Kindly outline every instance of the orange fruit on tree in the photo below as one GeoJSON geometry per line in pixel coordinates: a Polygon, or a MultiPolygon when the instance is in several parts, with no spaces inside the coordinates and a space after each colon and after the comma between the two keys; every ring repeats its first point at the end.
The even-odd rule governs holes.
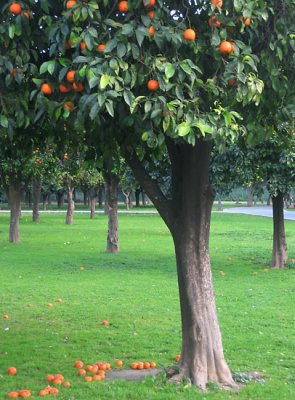
{"type": "MultiPolygon", "coordinates": [[[[74,107],[74,106],[73,102],[72,102],[68,101],[70,102],[65,102],[63,105],[65,106],[63,107],[70,111],[72,111],[74,107]]],[[[68,156],[66,155],[65,154],[64,159],[68,159],[68,156]]]]}
{"type": "Polygon", "coordinates": [[[74,79],[76,71],[75,70],[71,70],[67,72],[66,77],[67,81],[71,83],[75,82],[74,81],[74,79]]]}
{"type": "Polygon", "coordinates": [[[7,370],[7,374],[13,376],[15,376],[17,373],[17,369],[14,367],[9,367],[7,370]]]}
{"type": "Polygon", "coordinates": [[[24,398],[32,397],[31,396],[31,392],[28,390],[21,390],[19,393],[19,397],[24,398]]]}
{"type": "Polygon", "coordinates": [[[51,86],[47,83],[43,83],[41,86],[41,92],[45,95],[50,95],[52,94],[52,90],[51,86]]]}
{"type": "Polygon", "coordinates": [[[153,91],[155,91],[159,89],[159,82],[156,80],[150,79],[152,80],[149,80],[147,84],[148,90],[153,91]]]}
{"type": "Polygon", "coordinates": [[[81,361],[77,361],[74,363],[74,367],[76,368],[80,368],[79,369],[83,368],[84,363],[81,361]]]}
{"type": "Polygon", "coordinates": [[[30,16],[28,12],[26,12],[28,11],[24,12],[24,16],[28,19],[30,18],[30,16]]]}
{"type": "Polygon", "coordinates": [[[66,4],[66,8],[69,9],[70,9],[76,5],[77,3],[77,1],[75,0],[68,0],[66,4]]]}
{"type": "Polygon", "coordinates": [[[22,8],[18,3],[14,2],[15,3],[10,4],[9,9],[10,13],[12,13],[14,15],[19,15],[21,13],[22,9],[22,8]]]}
{"type": "Polygon", "coordinates": [[[118,8],[121,13],[125,13],[129,11],[128,2],[129,1],[120,1],[118,5],[118,8]]]}
{"type": "Polygon", "coordinates": [[[195,40],[196,38],[196,34],[194,30],[190,28],[189,28],[184,31],[183,36],[185,40],[191,42],[195,40]]]}
{"type": "Polygon", "coordinates": [[[52,382],[54,380],[54,376],[52,375],[47,375],[46,379],[48,382],[52,382]]]}
{"type": "Polygon", "coordinates": [[[211,4],[215,5],[215,8],[221,8],[223,4],[223,1],[221,0],[210,0],[211,4]]]}
{"type": "Polygon", "coordinates": [[[97,46],[97,50],[99,53],[103,53],[105,49],[106,45],[105,47],[105,44],[100,44],[97,46]]]}
{"type": "Polygon", "coordinates": [[[17,74],[17,70],[18,69],[14,68],[13,69],[12,73],[11,73],[14,79],[15,79],[17,74]]]}
{"type": "Polygon", "coordinates": [[[123,364],[122,360],[118,360],[117,359],[116,364],[118,367],[122,367],[123,365],[123,364]]]}
{"type": "Polygon", "coordinates": [[[156,363],[155,362],[151,362],[150,364],[150,368],[154,369],[155,367],[156,369],[156,363]]]}
{"type": "Polygon", "coordinates": [[[83,51],[87,49],[87,47],[85,41],[82,41],[80,44],[80,50],[83,51]]]}
{"type": "Polygon", "coordinates": [[[8,395],[9,398],[18,398],[19,396],[18,392],[10,392],[8,395]]]}
{"type": "Polygon", "coordinates": [[[73,89],[77,92],[79,92],[83,91],[84,87],[83,83],[82,82],[76,83],[74,81],[73,85],[73,89]]]}
{"type": "Polygon", "coordinates": [[[63,384],[64,387],[66,388],[70,388],[70,386],[71,386],[69,381],[65,381],[63,384]]]}
{"type": "Polygon", "coordinates": [[[234,51],[232,42],[227,41],[222,41],[220,44],[219,49],[220,53],[224,56],[227,56],[234,51]]]}
{"type": "Polygon", "coordinates": [[[71,40],[67,40],[67,42],[65,44],[65,49],[70,49],[72,45],[72,44],[71,40]]]}
{"type": "Polygon", "coordinates": [[[151,38],[153,38],[155,33],[155,29],[152,25],[149,29],[149,33],[151,38]]]}
{"type": "Polygon", "coordinates": [[[217,28],[219,28],[221,24],[220,21],[216,20],[217,16],[215,15],[214,15],[210,17],[208,23],[210,27],[215,26],[217,28]]]}
{"type": "Polygon", "coordinates": [[[244,23],[244,24],[247,28],[251,23],[251,19],[250,18],[246,18],[245,22],[244,23]]]}
{"type": "Polygon", "coordinates": [[[155,7],[156,1],[157,0],[150,0],[149,3],[145,4],[145,0],[143,0],[144,5],[149,8],[153,7],[154,5],[155,7]]]}
{"type": "Polygon", "coordinates": [[[154,19],[155,15],[155,11],[151,10],[153,11],[149,11],[148,14],[149,17],[152,21],[154,19]]]}

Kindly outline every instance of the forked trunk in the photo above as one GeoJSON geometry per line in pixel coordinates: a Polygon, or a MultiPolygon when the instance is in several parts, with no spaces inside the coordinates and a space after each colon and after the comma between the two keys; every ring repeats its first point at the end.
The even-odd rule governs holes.
{"type": "Polygon", "coordinates": [[[34,177],[33,180],[32,188],[33,194],[33,222],[39,222],[40,218],[39,207],[39,202],[41,190],[41,181],[39,177],[34,177]]]}
{"type": "Polygon", "coordinates": [[[73,224],[74,206],[73,193],[74,189],[71,184],[71,182],[68,182],[67,187],[67,208],[66,221],[65,223],[69,225],[73,224]]]}
{"type": "Polygon", "coordinates": [[[271,267],[274,268],[284,268],[287,262],[288,258],[287,249],[287,245],[285,237],[284,214],[284,199],[283,195],[280,191],[275,197],[272,197],[273,211],[273,249],[271,267]]]}
{"type": "Polygon", "coordinates": [[[22,186],[20,180],[11,180],[9,187],[9,193],[10,215],[10,224],[9,241],[12,243],[19,243],[20,239],[20,233],[19,224],[21,213],[21,204],[22,186]]]}
{"type": "Polygon", "coordinates": [[[221,335],[218,322],[213,287],[208,246],[210,229],[211,211],[214,198],[214,193],[209,182],[209,167],[211,148],[211,142],[198,141],[195,147],[186,144],[178,145],[167,138],[167,147],[171,162],[172,172],[172,199],[168,200],[145,171],[138,158],[134,155],[127,159],[137,179],[144,188],[170,230],[174,241],[178,276],[182,329],[182,344],[181,359],[178,366],[178,370],[171,380],[177,382],[187,379],[200,388],[205,390],[209,381],[228,386],[235,386],[229,367],[224,358],[221,335]]]}
{"type": "Polygon", "coordinates": [[[115,174],[109,173],[104,173],[105,182],[105,186],[106,206],[108,218],[108,225],[107,246],[106,250],[108,254],[109,253],[117,254],[119,250],[118,220],[118,190],[119,178],[115,174]]]}

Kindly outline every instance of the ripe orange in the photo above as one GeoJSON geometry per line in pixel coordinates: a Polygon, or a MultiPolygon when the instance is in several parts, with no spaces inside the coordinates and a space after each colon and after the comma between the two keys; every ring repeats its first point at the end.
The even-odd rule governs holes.
{"type": "Polygon", "coordinates": [[[147,84],[148,90],[153,91],[155,91],[159,89],[159,82],[156,80],[149,80],[147,84]]]}
{"type": "Polygon", "coordinates": [[[48,391],[45,389],[43,389],[39,391],[39,396],[44,396],[48,395],[48,391]]]}
{"type": "Polygon", "coordinates": [[[131,364],[131,369],[137,369],[138,365],[139,364],[135,362],[131,364]]]}
{"type": "Polygon", "coordinates": [[[96,376],[93,376],[92,380],[95,381],[99,381],[103,380],[103,377],[99,375],[94,375],[96,376]]]}
{"type": "Polygon", "coordinates": [[[87,365],[85,369],[86,371],[91,372],[92,372],[93,368],[93,366],[91,365],[87,365]]]}
{"type": "Polygon", "coordinates": [[[50,394],[59,394],[59,390],[56,388],[51,388],[50,390],[50,394]]]}
{"type": "Polygon", "coordinates": [[[72,45],[72,44],[71,40],[68,40],[65,44],[65,49],[70,49],[72,45]]]}
{"type": "Polygon", "coordinates": [[[9,318],[9,316],[7,315],[3,315],[3,319],[6,320],[10,319],[9,318]]]}
{"type": "Polygon", "coordinates": [[[220,271],[220,275],[223,276],[225,276],[225,272],[224,271],[220,271]]]}
{"type": "Polygon", "coordinates": [[[181,355],[178,354],[178,356],[177,354],[175,358],[176,362],[179,362],[181,358],[181,355]]]}
{"type": "Polygon", "coordinates": [[[251,23],[251,19],[249,18],[247,18],[244,23],[244,24],[247,28],[251,23]]]}
{"type": "Polygon", "coordinates": [[[82,41],[80,44],[80,50],[83,51],[87,49],[87,47],[85,41],[82,41]]]}
{"type": "MultiPolygon", "coordinates": [[[[144,4],[145,6],[149,8],[153,7],[156,3],[156,0],[150,0],[148,4],[144,4]]],[[[144,2],[144,0],[143,0],[143,4],[144,2]]]]}
{"type": "Polygon", "coordinates": [[[140,370],[144,369],[144,363],[142,362],[138,362],[137,365],[137,369],[140,370]]]}
{"type": "Polygon", "coordinates": [[[232,51],[233,53],[233,44],[231,42],[227,41],[222,41],[219,47],[219,49],[220,53],[224,56],[228,56],[232,51]]]}
{"type": "Polygon", "coordinates": [[[230,79],[229,81],[228,79],[228,86],[232,87],[233,86],[235,85],[235,80],[234,79],[230,79]]]}
{"type": "Polygon", "coordinates": [[[54,376],[52,375],[47,375],[46,379],[48,382],[52,382],[54,380],[54,376]]]}
{"type": "Polygon", "coordinates": [[[102,377],[104,380],[105,376],[105,371],[103,370],[99,370],[98,373],[98,375],[102,377]]]}
{"type": "Polygon", "coordinates": [[[150,367],[150,363],[148,362],[144,362],[144,369],[149,369],[150,367]]]}
{"type": "Polygon", "coordinates": [[[150,364],[150,368],[154,369],[155,367],[156,369],[156,363],[155,362],[151,362],[150,364]]]}
{"type": "Polygon", "coordinates": [[[58,301],[57,302],[61,303],[62,301],[62,299],[60,298],[56,300],[58,301]]]}
{"type": "Polygon", "coordinates": [[[84,87],[83,83],[81,82],[77,83],[77,85],[74,81],[73,86],[73,87],[76,92],[80,92],[83,91],[84,87]]]}
{"type": "Polygon", "coordinates": [[[12,73],[11,73],[14,79],[16,78],[17,70],[18,69],[14,68],[13,69],[12,73]]]}
{"type": "Polygon", "coordinates": [[[148,13],[148,17],[149,16],[151,20],[153,20],[155,16],[155,11],[149,11],[148,13]]]}
{"type": "Polygon", "coordinates": [[[105,326],[109,326],[109,322],[105,320],[105,321],[102,322],[102,325],[105,326]]]}
{"type": "Polygon", "coordinates": [[[109,363],[105,363],[105,369],[107,370],[111,370],[111,365],[109,363]]]}
{"type": "Polygon", "coordinates": [[[41,86],[41,92],[45,95],[50,95],[52,94],[52,90],[51,86],[47,83],[43,83],[41,86]]]}
{"type": "Polygon", "coordinates": [[[21,13],[22,7],[17,3],[12,3],[9,7],[9,11],[14,15],[19,15],[21,13]]]}
{"type": "Polygon", "coordinates": [[[28,11],[24,12],[24,16],[28,19],[30,18],[30,16],[28,12],[26,12],[28,11]]]}
{"type": "Polygon", "coordinates": [[[125,13],[129,11],[128,5],[128,1],[120,1],[118,5],[118,8],[121,13],[125,13]]]}
{"type": "Polygon", "coordinates": [[[211,4],[215,5],[215,8],[221,8],[223,4],[223,1],[221,0],[210,0],[211,4]]]}
{"type": "Polygon", "coordinates": [[[56,374],[55,377],[55,379],[60,379],[63,383],[64,379],[64,376],[60,374],[56,374]]]}
{"type": "Polygon", "coordinates": [[[83,369],[79,369],[78,374],[80,376],[82,376],[86,374],[86,371],[83,369]]]}
{"type": "Polygon", "coordinates": [[[77,3],[77,1],[75,0],[68,0],[66,4],[66,8],[69,9],[70,9],[76,5],[77,3]]]}
{"type": "Polygon", "coordinates": [[[53,384],[56,385],[61,385],[62,383],[62,379],[61,379],[57,377],[55,377],[53,381],[53,384]]]}
{"type": "Polygon", "coordinates": [[[196,34],[194,30],[190,28],[184,31],[183,36],[185,40],[191,42],[195,40],[196,38],[196,34]]]}
{"type": "Polygon", "coordinates": [[[70,386],[71,386],[69,381],[65,381],[63,384],[64,387],[66,388],[70,388],[70,386]]]}
{"type": "Polygon", "coordinates": [[[8,395],[9,398],[18,398],[19,396],[18,392],[10,392],[8,395]]]}
{"type": "Polygon", "coordinates": [[[7,369],[7,374],[13,376],[15,376],[17,373],[17,369],[15,367],[11,367],[7,369]]]}
{"type": "Polygon", "coordinates": [[[53,307],[53,304],[52,303],[48,303],[48,307],[53,307]]]}
{"type": "Polygon", "coordinates": [[[221,24],[220,21],[216,20],[217,16],[215,15],[214,15],[210,17],[208,22],[210,27],[215,26],[217,28],[219,28],[221,24]]]}
{"type": "Polygon", "coordinates": [[[94,379],[90,376],[87,376],[84,378],[85,382],[90,382],[94,379]]]}
{"type": "Polygon", "coordinates": [[[19,397],[24,398],[32,397],[31,396],[31,392],[28,390],[21,390],[19,393],[19,397]]]}
{"type": "Polygon", "coordinates": [[[84,363],[81,361],[77,361],[74,363],[74,367],[76,368],[80,368],[79,369],[83,368],[84,363]]]}
{"type": "Polygon", "coordinates": [[[103,53],[105,49],[106,45],[105,47],[105,44],[99,44],[97,47],[97,51],[101,53],[103,53]]]}
{"type": "Polygon", "coordinates": [[[66,76],[67,81],[71,83],[75,82],[74,81],[74,79],[76,71],[75,70],[72,70],[68,71],[68,72],[66,76]]]}
{"type": "Polygon", "coordinates": [[[123,366],[123,362],[121,360],[117,360],[116,363],[116,364],[118,367],[122,367],[123,366]]]}
{"type": "MultiPolygon", "coordinates": [[[[70,102],[65,102],[63,105],[65,106],[63,107],[70,111],[72,111],[74,107],[74,106],[73,102],[72,102],[68,101],[70,102]]],[[[66,155],[64,155],[64,159],[68,159],[68,156],[66,155]]]]}
{"type": "Polygon", "coordinates": [[[149,33],[151,38],[153,38],[155,33],[155,29],[152,25],[149,29],[149,33]]]}

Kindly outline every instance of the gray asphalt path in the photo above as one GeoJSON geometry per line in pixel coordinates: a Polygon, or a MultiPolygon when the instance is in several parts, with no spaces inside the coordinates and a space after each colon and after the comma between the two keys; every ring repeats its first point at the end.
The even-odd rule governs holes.
{"type": "MultiPolygon", "coordinates": [[[[272,206],[256,206],[252,207],[244,207],[228,208],[223,210],[224,213],[239,214],[244,214],[258,216],[268,217],[272,218],[273,216],[272,206]]],[[[295,211],[292,211],[284,210],[284,219],[287,220],[295,220],[295,211]]]]}

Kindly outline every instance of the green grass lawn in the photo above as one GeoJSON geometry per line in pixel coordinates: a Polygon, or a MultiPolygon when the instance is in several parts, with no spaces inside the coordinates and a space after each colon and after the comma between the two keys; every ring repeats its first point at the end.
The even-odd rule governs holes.
{"type": "MultiPolygon", "coordinates": [[[[127,367],[136,360],[155,361],[159,367],[169,367],[180,350],[181,337],[178,293],[172,241],[166,228],[158,216],[120,216],[120,254],[116,256],[105,254],[107,219],[102,215],[91,221],[87,215],[77,215],[73,226],[66,226],[62,215],[42,215],[40,224],[33,224],[30,216],[23,215],[21,223],[21,245],[8,244],[8,215],[0,215],[0,399],[7,399],[7,392],[29,388],[37,399],[38,390],[46,386],[45,375],[60,373],[71,382],[71,389],[62,389],[58,398],[66,400],[115,399],[121,400],[150,399],[168,400],[177,399],[237,399],[290,400],[295,398],[295,269],[291,261],[287,270],[263,272],[271,258],[272,236],[272,219],[252,216],[212,214],[211,256],[216,298],[226,358],[234,373],[259,371],[266,377],[265,383],[250,383],[238,392],[223,392],[214,390],[204,393],[185,385],[177,386],[166,383],[163,377],[147,379],[142,383],[117,381],[85,383],[73,367],[74,361],[80,359],[89,364],[99,361],[109,362],[114,365],[116,359],[122,359],[127,367]],[[6,369],[11,366],[17,367],[18,375],[14,377],[7,376],[6,369]],[[103,319],[111,323],[107,328],[101,325],[103,319]],[[9,320],[1,319],[4,314],[9,315],[9,320]],[[54,303],[50,309],[47,303],[54,303]],[[59,297],[63,302],[57,303],[59,297]]],[[[286,228],[290,259],[295,258],[295,223],[286,221],[286,228]]]]}

